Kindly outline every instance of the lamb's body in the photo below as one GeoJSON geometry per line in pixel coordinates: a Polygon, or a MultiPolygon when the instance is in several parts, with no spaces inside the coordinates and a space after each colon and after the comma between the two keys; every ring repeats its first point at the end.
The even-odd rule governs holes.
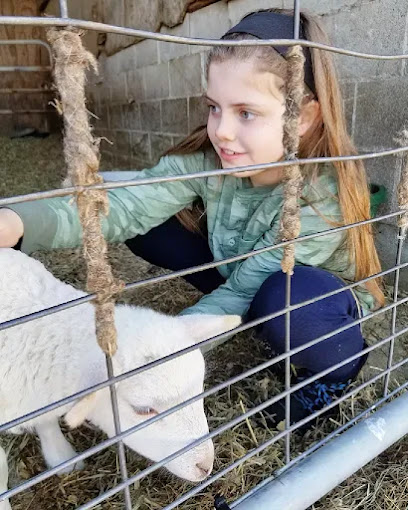
{"type": "MultiPolygon", "coordinates": [[[[94,309],[91,304],[86,303],[77,308],[73,308],[10,328],[0,332],[0,400],[0,423],[4,423],[69,395],[87,387],[91,378],[96,382],[102,378],[106,378],[104,373],[92,376],[92,365],[103,360],[103,355],[95,342],[94,309]]],[[[0,250],[0,287],[2,297],[0,301],[0,323],[81,297],[84,293],[54,278],[42,264],[17,252],[5,254],[6,250],[0,250]]],[[[15,428],[11,432],[21,433],[34,425],[31,421],[15,428]]],[[[52,415],[61,416],[67,408],[54,410],[46,416],[47,421],[52,415]]],[[[37,418],[37,423],[43,418],[37,418]]]]}
{"type": "MultiPolygon", "coordinates": [[[[105,358],[96,341],[93,306],[87,302],[78,306],[20,325],[0,331],[0,425],[93,385],[107,378],[105,358]]],[[[121,305],[116,307],[115,318],[118,335],[118,350],[113,359],[114,370],[117,375],[192,345],[201,340],[231,329],[240,323],[240,318],[235,316],[203,316],[169,317],[148,309],[121,305]]],[[[202,392],[204,377],[204,361],[201,352],[198,349],[117,384],[119,410],[122,429],[128,429],[152,416],[202,392]]],[[[83,293],[58,280],[39,262],[11,249],[0,249],[0,323],[81,297],[83,293]]],[[[84,400],[56,409],[13,428],[10,432],[19,433],[29,429],[39,435],[44,455],[48,465],[55,466],[73,457],[75,452],[59,430],[58,419],[68,411],[67,420],[73,427],[87,419],[111,436],[115,434],[110,404],[109,389],[105,388],[84,400]]],[[[124,442],[136,451],[153,460],[160,460],[207,433],[208,427],[203,408],[204,403],[200,400],[127,437],[124,442]]],[[[211,470],[213,459],[213,446],[211,441],[207,441],[165,465],[168,469],[181,477],[196,481],[205,478],[211,470]]]]}

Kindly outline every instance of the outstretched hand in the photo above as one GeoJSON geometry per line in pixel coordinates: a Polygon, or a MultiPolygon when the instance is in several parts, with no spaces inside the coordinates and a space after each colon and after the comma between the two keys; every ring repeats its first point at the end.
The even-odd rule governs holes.
{"type": "Polygon", "coordinates": [[[5,208],[0,210],[0,248],[12,247],[16,245],[24,233],[24,226],[22,221],[19,215],[10,209],[5,208]]]}

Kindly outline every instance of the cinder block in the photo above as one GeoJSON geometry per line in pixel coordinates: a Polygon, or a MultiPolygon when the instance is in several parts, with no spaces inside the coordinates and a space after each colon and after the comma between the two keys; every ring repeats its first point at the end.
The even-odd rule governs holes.
{"type": "Polygon", "coordinates": [[[137,65],[138,49],[138,45],[132,45],[120,51],[111,57],[108,57],[117,61],[117,65],[120,72],[127,71],[134,69],[137,65]]]}
{"type": "MultiPolygon", "coordinates": [[[[160,62],[165,62],[190,54],[190,45],[184,44],[180,44],[165,42],[158,42],[159,52],[159,56],[160,62]]],[[[163,27],[161,28],[160,32],[165,34],[183,37],[189,37],[190,33],[190,18],[191,14],[187,13],[184,20],[182,24],[177,26],[173,28],[163,27]]]]}
{"type": "MultiPolygon", "coordinates": [[[[383,55],[398,54],[403,53],[403,44],[406,28],[407,5],[406,0],[381,0],[381,2],[371,2],[362,4],[348,10],[342,10],[329,17],[332,25],[331,30],[331,38],[335,46],[367,53],[383,55]]],[[[339,55],[335,57],[341,78],[361,80],[371,78],[397,76],[401,75],[401,61],[389,61],[371,60],[339,55]]]]}
{"type": "MultiPolygon", "coordinates": [[[[231,27],[237,24],[246,14],[262,9],[275,8],[283,8],[283,0],[250,0],[252,1],[244,0],[234,0],[229,2],[228,3],[228,11],[230,23],[231,27]]],[[[306,0],[302,1],[302,5],[306,3],[306,0]]],[[[292,0],[291,7],[293,7],[293,0],[292,0]]],[[[325,1],[322,3],[326,3],[326,0],[325,1]]]]}
{"type": "Polygon", "coordinates": [[[189,132],[191,132],[198,127],[207,123],[208,115],[208,107],[202,95],[197,97],[189,97],[189,132]]]}
{"type": "Polygon", "coordinates": [[[169,96],[170,87],[169,84],[169,67],[168,63],[164,63],[143,68],[144,78],[144,95],[145,99],[156,99],[165,98],[169,96]]]}
{"type": "Polygon", "coordinates": [[[97,117],[98,115],[98,119],[96,119],[95,126],[99,129],[109,129],[109,107],[106,105],[101,105],[97,111],[96,112],[97,117]]]}
{"type": "Polygon", "coordinates": [[[133,103],[122,105],[123,119],[123,125],[125,129],[130,130],[139,130],[141,127],[140,111],[139,104],[135,102],[131,102],[133,103]]]}
{"type": "MultiPolygon", "coordinates": [[[[190,23],[190,34],[192,38],[219,39],[230,27],[228,7],[226,2],[216,2],[191,14],[190,23]]],[[[206,47],[193,45],[195,46],[191,46],[191,53],[196,53],[206,49],[206,47]]]]}
{"type": "Polygon", "coordinates": [[[173,60],[169,63],[170,75],[170,97],[182,97],[201,94],[202,90],[201,58],[199,54],[195,54],[173,60]]]}
{"type": "Polygon", "coordinates": [[[141,129],[144,131],[149,131],[149,132],[161,130],[161,105],[160,101],[150,101],[148,102],[144,102],[140,104],[141,116],[141,129]]]}
{"type": "Polygon", "coordinates": [[[115,138],[115,142],[114,149],[118,155],[122,156],[122,157],[130,159],[131,153],[130,133],[126,130],[116,131],[115,138]]]}
{"type": "Polygon", "coordinates": [[[134,46],[136,55],[136,63],[137,67],[144,67],[157,64],[159,62],[158,55],[158,42],[150,39],[146,39],[138,43],[134,46]]]}
{"type": "Polygon", "coordinates": [[[151,140],[151,154],[152,164],[157,163],[160,158],[163,154],[163,153],[169,149],[173,146],[173,137],[168,135],[160,134],[153,134],[150,136],[151,140]]]}
{"type": "Polygon", "coordinates": [[[187,98],[182,99],[171,99],[162,101],[162,131],[166,133],[179,134],[187,134],[188,130],[187,103],[187,98]]]}
{"type": "Polygon", "coordinates": [[[109,85],[111,92],[111,96],[110,101],[114,104],[122,104],[127,101],[126,76],[124,72],[122,72],[111,78],[109,85]]]}
{"type": "Polygon", "coordinates": [[[124,122],[122,109],[122,105],[121,105],[115,104],[117,105],[113,105],[109,106],[109,115],[110,129],[112,130],[116,130],[124,128],[124,122]]]}
{"type": "Polygon", "coordinates": [[[144,82],[143,73],[141,69],[136,69],[138,70],[133,70],[126,73],[126,98],[128,102],[134,101],[138,102],[144,99],[145,95],[144,94],[144,82]]]}
{"type": "Polygon", "coordinates": [[[149,163],[150,161],[150,151],[149,134],[141,132],[132,132],[130,136],[131,155],[133,160],[149,163]]]}
{"type": "Polygon", "coordinates": [[[395,138],[406,124],[407,118],[408,90],[406,81],[406,77],[398,77],[385,80],[378,80],[366,83],[359,83],[358,88],[356,112],[355,140],[358,146],[359,150],[367,152],[373,149],[388,149],[396,146],[395,138]]]}

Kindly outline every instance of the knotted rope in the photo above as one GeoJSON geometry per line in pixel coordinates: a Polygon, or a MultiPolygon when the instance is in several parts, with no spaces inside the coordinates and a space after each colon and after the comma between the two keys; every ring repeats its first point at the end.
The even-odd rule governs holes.
{"type": "MultiPolygon", "coordinates": [[[[402,160],[402,165],[400,181],[398,187],[398,203],[401,210],[405,211],[403,215],[399,216],[398,225],[401,229],[401,236],[404,240],[406,237],[408,226],[408,157],[407,153],[403,153],[402,160]]],[[[397,141],[399,142],[402,147],[408,146],[408,128],[403,130],[400,136],[397,141]]]]}
{"type": "MultiPolygon", "coordinates": [[[[60,97],[57,108],[64,118],[64,155],[67,166],[67,178],[76,186],[87,186],[104,182],[98,173],[100,156],[99,151],[99,139],[93,138],[89,120],[89,113],[86,108],[85,85],[85,72],[91,66],[97,73],[97,62],[93,55],[83,48],[81,38],[82,32],[74,28],[52,28],[47,31],[47,38],[51,45],[54,58],[54,78],[60,97]]],[[[107,259],[107,245],[102,233],[101,215],[108,215],[109,205],[106,191],[81,189],[75,195],[83,232],[83,254],[87,267],[87,290],[97,295],[95,302],[95,319],[97,340],[104,353],[111,355],[115,354],[117,348],[116,339],[116,330],[114,322],[114,296],[124,288],[123,283],[115,279],[107,259]]]]}
{"type": "MultiPolygon", "coordinates": [[[[286,109],[284,114],[283,143],[286,160],[292,160],[296,159],[299,145],[299,139],[298,122],[304,91],[304,67],[305,57],[301,46],[294,46],[288,52],[286,58],[288,64],[287,69],[286,109]]],[[[284,192],[284,201],[282,211],[280,230],[280,237],[282,241],[290,240],[296,238],[300,232],[300,211],[299,200],[302,188],[303,178],[298,163],[284,168],[284,179],[285,183],[284,192]]],[[[286,273],[293,274],[293,270],[295,262],[295,245],[292,243],[285,246],[283,257],[281,263],[282,271],[286,273]]]]}

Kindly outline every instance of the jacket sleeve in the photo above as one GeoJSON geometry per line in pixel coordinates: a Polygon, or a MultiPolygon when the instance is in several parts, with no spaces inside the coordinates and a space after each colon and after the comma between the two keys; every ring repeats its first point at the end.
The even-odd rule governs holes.
{"type": "MultiPolygon", "coordinates": [[[[168,182],[114,189],[108,192],[110,208],[108,217],[102,219],[103,233],[108,242],[122,242],[139,234],[144,234],[194,202],[197,197],[203,195],[204,185],[201,178],[190,180],[168,182]]],[[[75,202],[70,196],[17,204],[7,206],[21,216],[24,226],[24,235],[21,250],[28,253],[41,249],[67,248],[79,246],[82,241],[82,231],[75,202]]],[[[140,171],[137,179],[175,175],[197,172],[203,169],[204,156],[201,152],[185,156],[164,156],[155,167],[140,171]]]]}
{"type": "MultiPolygon", "coordinates": [[[[284,249],[280,248],[262,252],[245,259],[238,264],[227,281],[210,294],[205,296],[195,305],[184,310],[181,314],[235,314],[244,316],[247,312],[255,295],[265,280],[274,273],[281,270],[280,265],[284,249]]],[[[337,233],[331,233],[305,241],[296,243],[295,252],[295,261],[296,265],[322,266],[343,243],[344,235],[341,231],[337,233]]],[[[301,210],[301,236],[329,230],[330,226],[326,220],[316,213],[312,207],[305,205],[301,210]]],[[[278,219],[274,224],[255,245],[254,250],[261,250],[279,243],[279,226],[280,222],[278,219]]]]}

